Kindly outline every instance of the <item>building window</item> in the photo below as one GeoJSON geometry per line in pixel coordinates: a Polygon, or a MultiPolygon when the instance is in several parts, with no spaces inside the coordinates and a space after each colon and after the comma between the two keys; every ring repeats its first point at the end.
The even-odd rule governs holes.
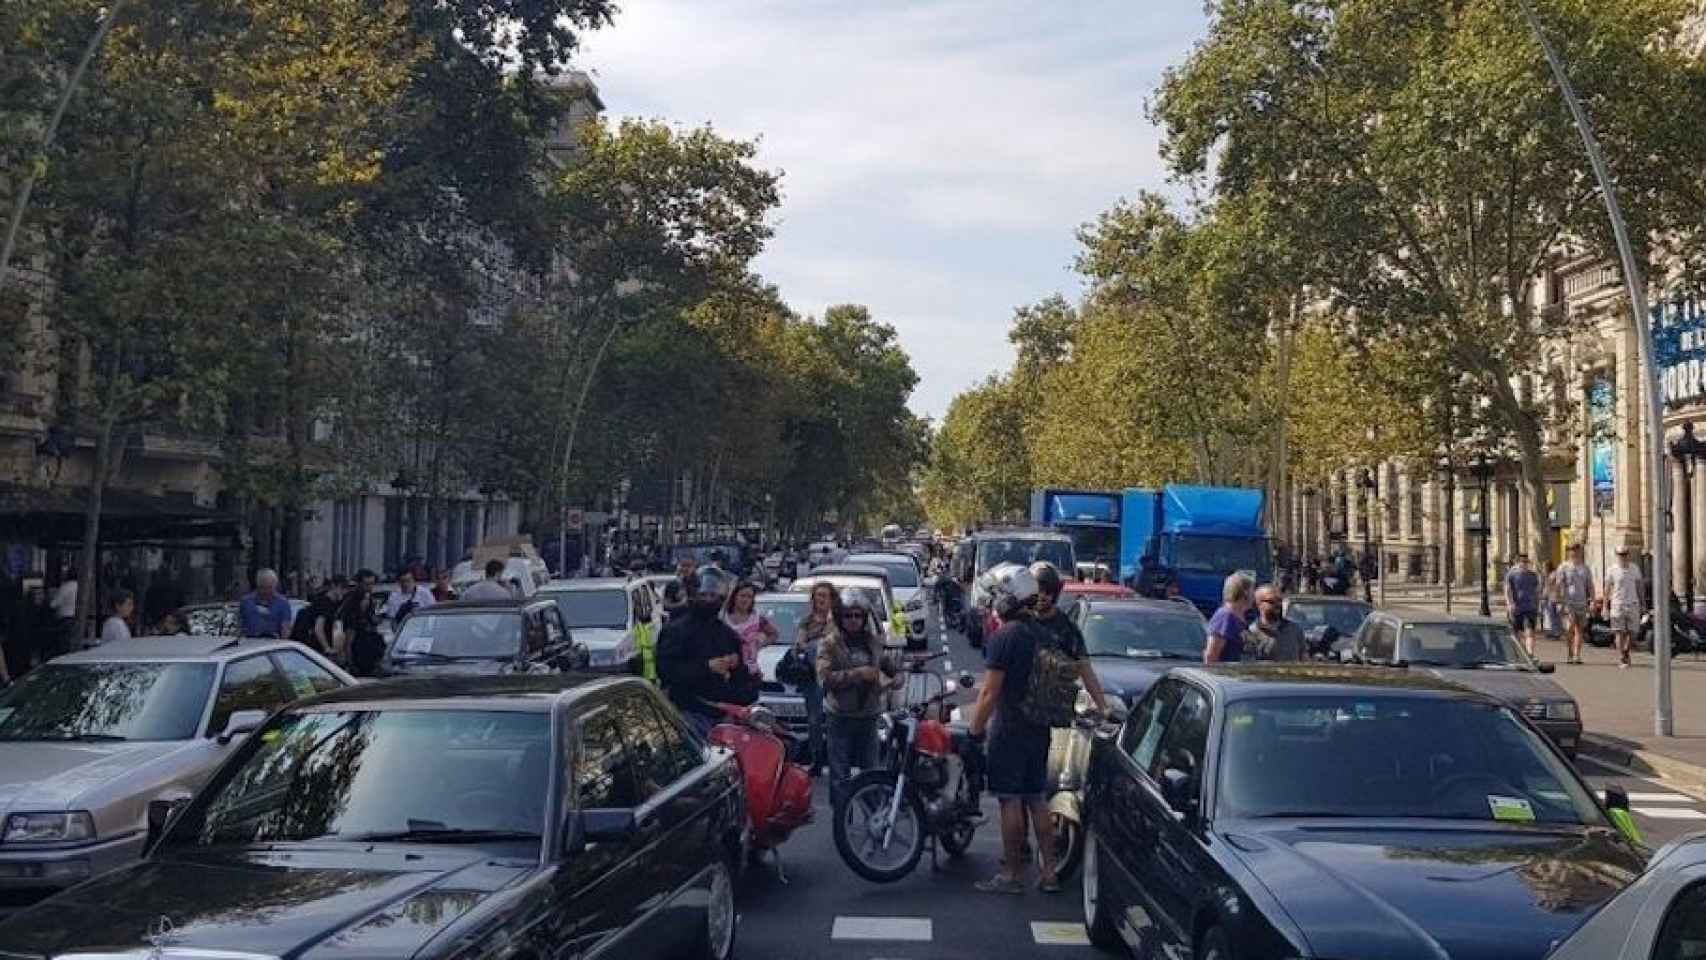
{"type": "MultiPolygon", "coordinates": [[[[1407,532],[1410,537],[1419,538],[1423,535],[1424,504],[1422,483],[1412,482],[1409,492],[1409,520],[1407,532]]],[[[1418,569],[1415,574],[1420,575],[1418,569]]]]}

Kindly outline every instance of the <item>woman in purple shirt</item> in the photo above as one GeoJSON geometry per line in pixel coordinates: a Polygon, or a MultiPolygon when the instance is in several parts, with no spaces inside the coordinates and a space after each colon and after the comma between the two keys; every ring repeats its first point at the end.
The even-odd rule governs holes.
{"type": "Polygon", "coordinates": [[[1254,585],[1250,578],[1242,574],[1235,573],[1226,578],[1223,588],[1223,604],[1210,619],[1208,626],[1208,637],[1203,660],[1205,664],[1241,661],[1248,613],[1252,604],[1254,585]]]}

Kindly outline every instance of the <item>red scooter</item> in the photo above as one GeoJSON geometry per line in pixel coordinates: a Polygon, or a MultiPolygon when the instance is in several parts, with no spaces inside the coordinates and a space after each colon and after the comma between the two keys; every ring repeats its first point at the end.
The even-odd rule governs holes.
{"type": "Polygon", "coordinates": [[[778,848],[794,831],[812,820],[812,781],[806,767],[788,761],[785,737],[793,737],[765,707],[715,703],[726,719],[712,728],[707,739],[711,744],[733,750],[743,774],[749,823],[745,841],[748,858],[755,861],[767,850],[774,855],[779,881],[787,883],[778,848]]]}

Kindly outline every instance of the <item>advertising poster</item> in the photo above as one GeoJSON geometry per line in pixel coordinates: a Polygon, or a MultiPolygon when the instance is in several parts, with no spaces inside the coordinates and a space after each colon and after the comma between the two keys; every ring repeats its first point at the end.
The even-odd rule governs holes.
{"type": "Polygon", "coordinates": [[[1616,465],[1615,384],[1611,377],[1602,375],[1593,382],[1588,391],[1589,443],[1593,505],[1595,514],[1611,510],[1615,502],[1616,465]]]}

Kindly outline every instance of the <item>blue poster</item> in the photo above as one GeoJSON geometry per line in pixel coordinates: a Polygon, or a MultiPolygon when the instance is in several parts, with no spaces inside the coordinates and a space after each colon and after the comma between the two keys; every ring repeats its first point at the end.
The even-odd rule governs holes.
{"type": "Polygon", "coordinates": [[[1588,447],[1590,456],[1593,508],[1596,514],[1613,508],[1615,501],[1616,467],[1615,404],[1615,383],[1610,377],[1602,374],[1590,386],[1588,394],[1588,414],[1590,433],[1588,447]]]}

